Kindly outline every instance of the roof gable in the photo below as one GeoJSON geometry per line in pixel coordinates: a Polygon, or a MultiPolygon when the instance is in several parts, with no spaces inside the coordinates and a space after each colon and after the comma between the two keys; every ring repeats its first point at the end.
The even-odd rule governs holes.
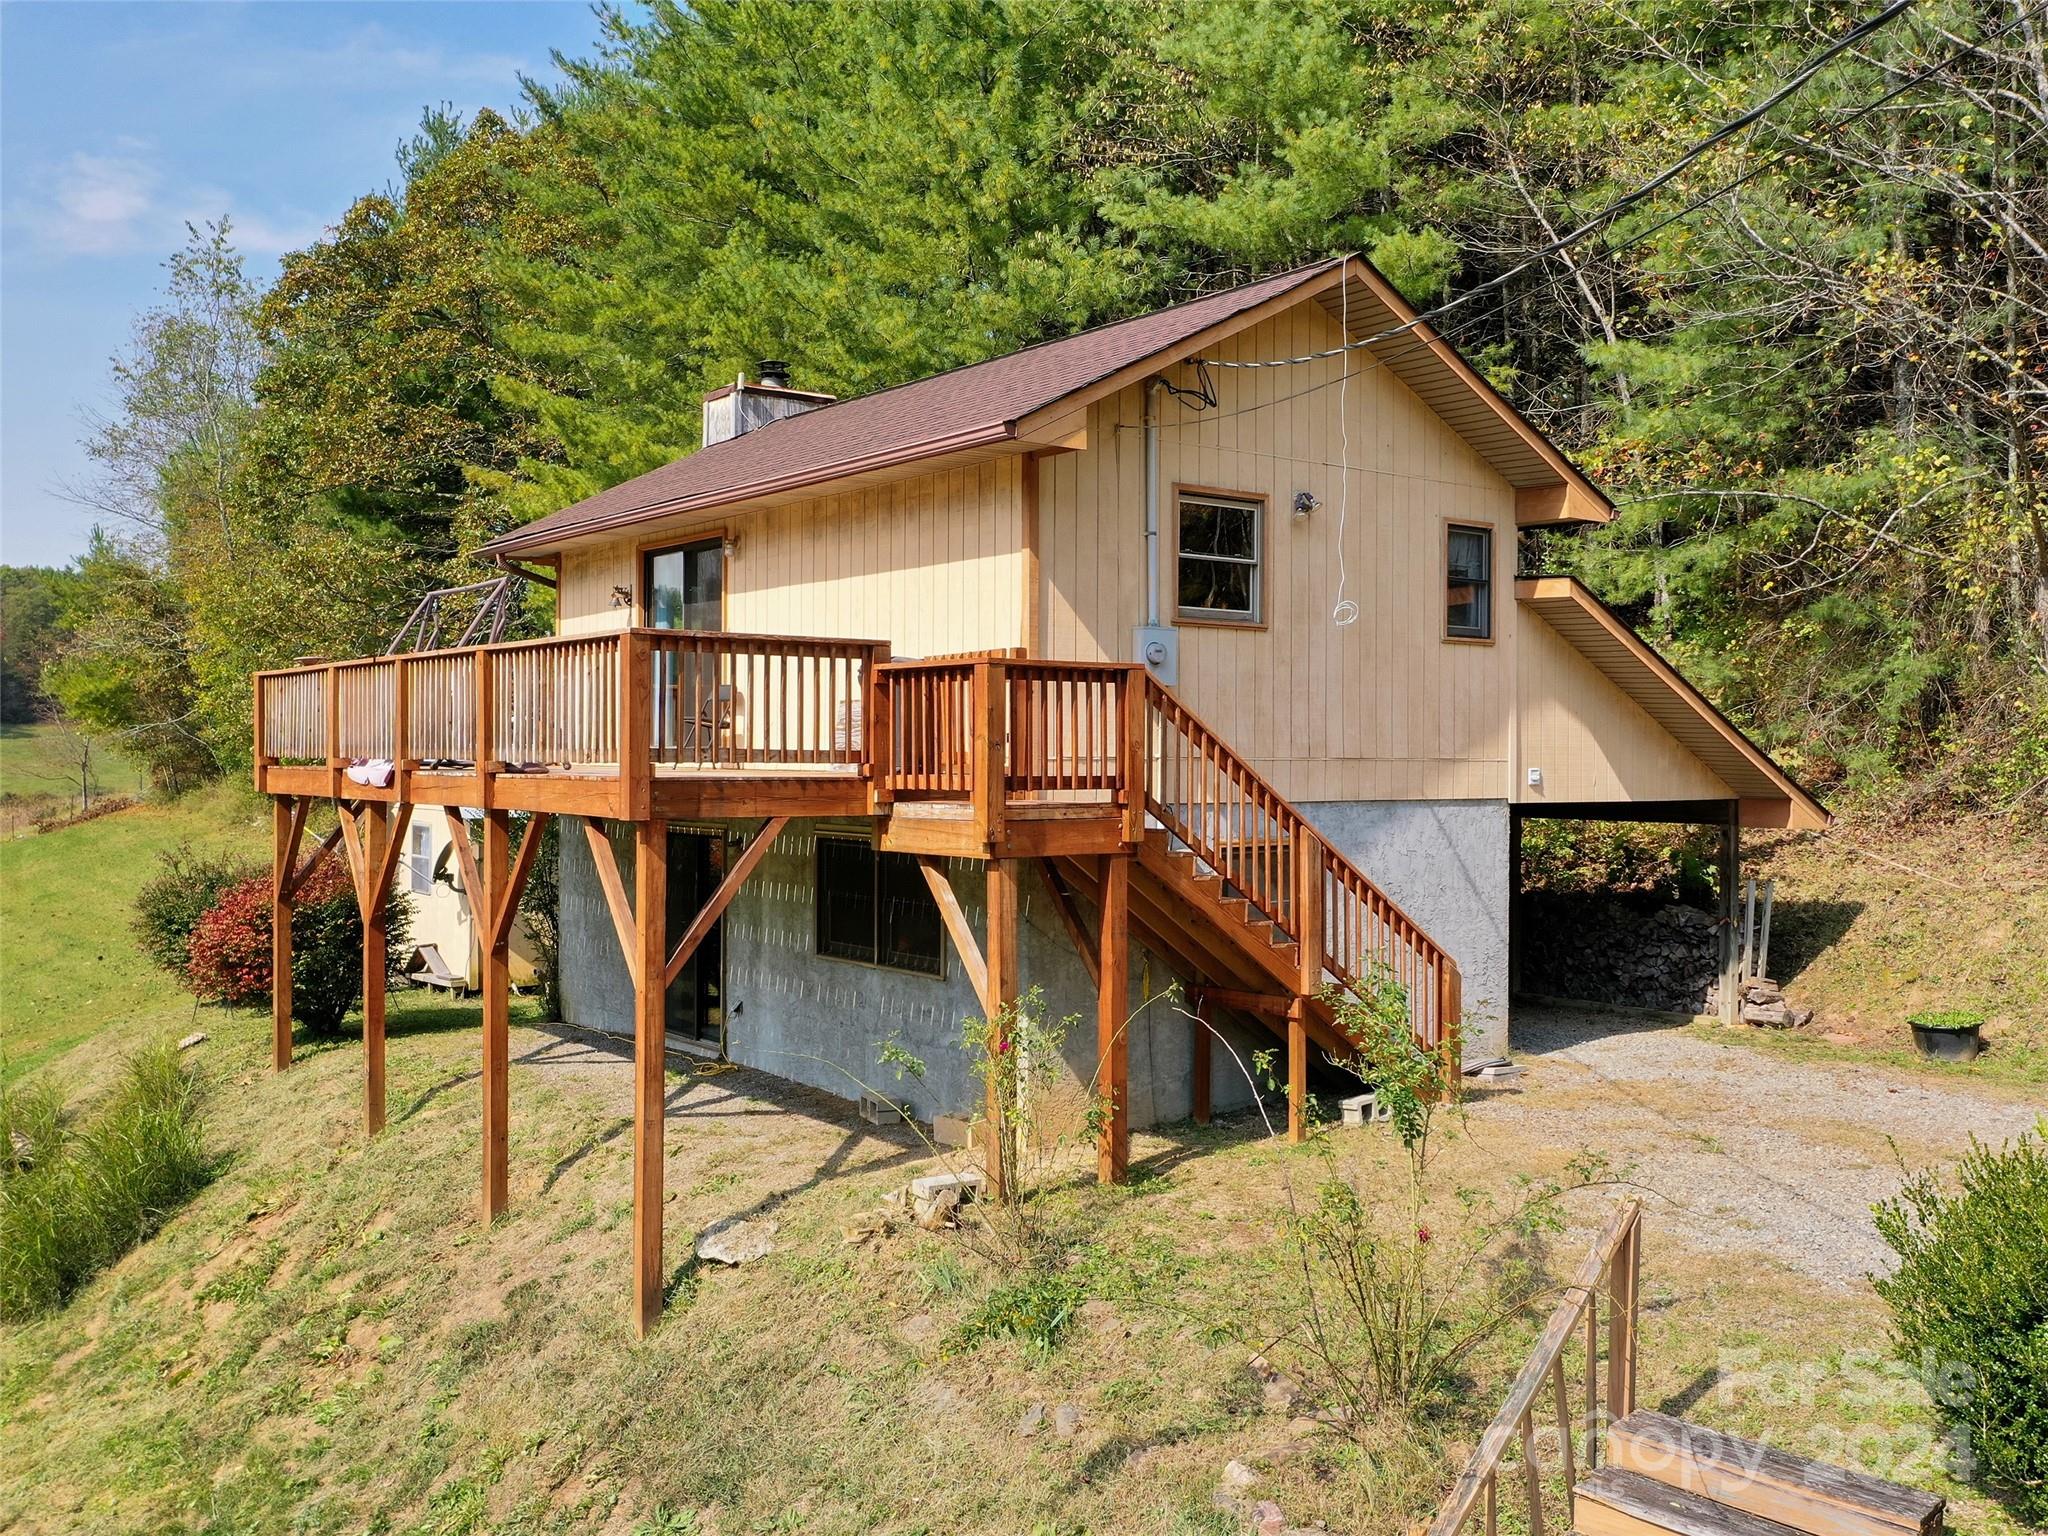
{"type": "Polygon", "coordinates": [[[1823,829],[1831,819],[1826,807],[1757,746],[1637,634],[1573,577],[1547,576],[1516,581],[1516,599],[1531,609],[1677,742],[1693,754],[1741,799],[1746,825],[1780,825],[1803,829],[1823,829]]]}
{"type": "MultiPolygon", "coordinates": [[[[507,533],[483,548],[490,555],[536,552],[634,523],[823,485],[835,479],[967,450],[998,448],[1030,435],[1036,426],[1196,354],[1202,346],[1311,297],[1348,322],[1357,339],[1414,322],[1414,313],[1370,263],[1352,255],[1331,259],[1174,306],[785,418],[694,453],[507,533]]],[[[1566,460],[1426,326],[1417,324],[1369,349],[1515,485],[1553,497],[1525,522],[1606,517],[1606,501],[1566,460]]]]}

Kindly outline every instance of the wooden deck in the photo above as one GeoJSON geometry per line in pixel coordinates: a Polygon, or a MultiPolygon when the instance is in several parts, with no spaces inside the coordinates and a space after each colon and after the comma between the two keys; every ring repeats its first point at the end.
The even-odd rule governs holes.
{"type": "MultiPolygon", "coordinates": [[[[483,1216],[494,1219],[507,1205],[509,940],[548,819],[581,824],[635,996],[635,1316],[644,1331],[661,1306],[664,994],[791,818],[870,818],[882,849],[915,855],[986,1016],[996,1020],[1019,995],[1021,861],[1041,860],[1062,921],[1097,989],[1098,1089],[1109,1101],[1097,1148],[1100,1176],[1120,1180],[1128,1163],[1129,947],[1131,933],[1187,976],[1196,1008],[1196,1118],[1208,1118],[1206,1029],[1225,1013],[1273,1030],[1286,1043],[1290,1136],[1305,1136],[1310,1047],[1348,1054],[1328,994],[1384,974],[1401,983],[1418,1043],[1455,1055],[1461,1003],[1456,963],[1212,730],[1136,664],[1052,662],[1003,653],[896,661],[882,642],[636,629],[616,633],[328,662],[261,673],[255,678],[255,784],[274,798],[273,1035],[276,1068],[292,1061],[291,920],[297,893],[322,858],[344,857],[363,917],[364,1126],[370,1136],[384,1128],[384,912],[409,816],[423,806],[443,809],[482,945],[483,1216]],[[679,936],[666,931],[666,823],[677,820],[748,822],[724,880],[679,936]],[[948,858],[987,863],[987,915],[977,936],[950,884],[948,858]],[[303,846],[314,801],[332,801],[340,824],[308,852],[303,846]],[[629,877],[618,861],[606,822],[630,823],[636,852],[629,877]],[[484,812],[480,851],[460,815],[466,806],[484,812]]],[[[1002,1196],[1002,1160],[986,1150],[993,1193],[1002,1196]]]]}
{"type": "Polygon", "coordinates": [[[785,816],[878,818],[883,846],[900,851],[988,858],[1131,850],[1142,830],[1143,775],[1136,719],[1145,699],[1143,669],[1120,664],[1028,662],[998,655],[892,662],[886,643],[638,629],[620,633],[305,665],[256,675],[255,784],[266,793],[372,804],[461,806],[631,821],[785,816]],[[388,764],[386,783],[364,783],[349,770],[388,764]]]}

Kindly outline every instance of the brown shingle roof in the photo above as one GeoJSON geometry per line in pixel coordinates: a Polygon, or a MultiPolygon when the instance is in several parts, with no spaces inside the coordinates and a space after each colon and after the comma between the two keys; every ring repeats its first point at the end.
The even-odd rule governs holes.
{"type": "Polygon", "coordinates": [[[487,555],[539,550],[583,534],[650,518],[783,491],[868,469],[1002,440],[1021,418],[1330,271],[1343,260],[1336,258],[1188,302],[783,419],[692,454],[516,529],[483,547],[487,555]]]}

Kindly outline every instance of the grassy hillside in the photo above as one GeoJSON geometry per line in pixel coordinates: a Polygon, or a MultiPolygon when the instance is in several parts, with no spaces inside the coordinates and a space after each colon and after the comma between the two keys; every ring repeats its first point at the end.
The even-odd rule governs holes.
{"type": "MultiPolygon", "coordinates": [[[[1136,1137],[1140,1179],[1120,1192],[1077,1181],[1059,1203],[1085,1302],[1066,1340],[1047,1353],[1007,1338],[968,1344],[961,1331],[1002,1276],[961,1234],[915,1232],[850,1244],[847,1227],[930,1161],[921,1148],[755,1075],[672,1074],[668,1162],[671,1313],[644,1343],[627,1327],[630,1149],[627,1059],[539,1029],[513,1031],[512,1211],[488,1230],[475,1219],[477,1128],[473,1010],[442,1007],[398,1020],[391,1051],[392,1128],[371,1147],[358,1132],[359,1054],[346,1042],[271,1076],[260,1017],[216,1017],[204,1058],[225,1171],[190,1208],[58,1316],[0,1339],[0,1526],[31,1532],[496,1532],[1127,1533],[1233,1536],[1247,1525],[1214,1505],[1224,1467],[1239,1460],[1292,1523],[1365,1534],[1408,1529],[1425,1514],[1504,1389],[1533,1330],[1519,1327],[1474,1358],[1463,1403],[1421,1429],[1331,1434],[1266,1400],[1227,1324],[1269,1322],[1293,1262],[1282,1238],[1288,1186],[1312,1194],[1320,1157],[1264,1142],[1254,1122],[1136,1137]],[[776,1252],[735,1271],[688,1261],[688,1243],[709,1222],[738,1214],[774,1221],[776,1252]],[[1079,1411],[1071,1438],[1050,1427],[1061,1404],[1079,1411]],[[1018,1433],[1034,1403],[1048,1410],[1036,1435],[1018,1433]]],[[[1866,1424],[1882,1450],[1925,1443],[1925,1400],[1898,1386],[1873,1405],[1854,1398],[1883,1314],[1868,1293],[1833,1294],[1817,1309],[1810,1282],[1760,1258],[1689,1253],[1657,1227],[1647,1255],[1643,1401],[1806,1446],[1815,1422],[1866,1424]],[[1713,1395],[1717,1358],[1761,1379],[1813,1380],[1817,1395],[1713,1395]]],[[[1566,1148],[1481,1132],[1453,1146],[1440,1169],[1446,1191],[1558,1168],[1566,1148]]],[[[1339,1132],[1338,1155],[1390,1181],[1392,1148],[1382,1133],[1339,1132]]],[[[2009,1536],[2010,1522],[1967,1495],[1954,1512],[1957,1532],[2009,1536]]],[[[1583,1124],[1584,1096],[1574,1087],[1557,1111],[1583,1124]]]]}
{"type": "MultiPolygon", "coordinates": [[[[667,1144],[669,1315],[646,1342],[627,1327],[631,1149],[628,1057],[514,1010],[510,1214],[488,1229],[478,1221],[477,1007],[396,994],[392,1021],[389,1130],[367,1146],[360,1132],[361,1055],[352,1037],[306,1050],[289,1074],[271,1074],[262,1014],[193,1007],[127,951],[125,901],[150,851],[180,838],[259,846],[262,828],[242,798],[129,812],[1,849],[8,1034],[77,1094],[156,1030],[204,1027],[211,1038],[188,1056],[203,1076],[217,1176],[187,1208],[50,1318],[0,1332],[0,1530],[62,1532],[712,1533],[1127,1532],[1225,1536],[1246,1526],[1215,1503],[1224,1467],[1237,1460],[1292,1524],[1377,1534],[1423,1518],[1520,1364],[1534,1326],[1516,1327],[1474,1356],[1459,1402],[1424,1425],[1329,1433],[1264,1395],[1234,1329],[1286,1323],[1288,1201],[1314,1197],[1323,1153],[1271,1144],[1254,1121],[1138,1136],[1132,1186],[1098,1190],[1083,1170],[1054,1205],[1082,1305],[1065,1340],[1049,1351],[963,1332],[1008,1273],[963,1234],[916,1232],[849,1242],[860,1217],[932,1162],[920,1144],[864,1126],[841,1105],[756,1074],[673,1071],[667,1144]],[[695,1233],[733,1215],[775,1222],[775,1252],[735,1271],[690,1260],[695,1233]],[[1070,1436],[1051,1427],[1060,1405],[1078,1411],[1070,1436]],[[1044,1427],[1019,1432],[1033,1404],[1046,1407],[1044,1427]],[[16,977],[51,979],[24,1003],[16,977]]],[[[1927,1443],[1927,1404],[1909,1383],[1860,1397],[1884,1315],[1867,1289],[1815,1298],[1811,1281],[1759,1256],[1693,1252],[1656,1225],[1646,1253],[1642,1401],[1807,1447],[1817,1424],[1861,1425],[1883,1452],[1927,1443]],[[1810,1382],[1805,1394],[1709,1391],[1731,1359],[1748,1378],[1810,1382]]],[[[1575,1082],[1545,1100],[1563,1133],[1489,1132],[1482,1110],[1437,1166],[1447,1233],[1460,1187],[1495,1189],[1561,1168],[1598,1109],[1575,1082]]],[[[1397,1152],[1382,1132],[1337,1132],[1329,1149],[1371,1187],[1392,1188],[1397,1152]]],[[[1981,1498],[1950,1488],[1962,1536],[2011,1536],[2014,1526],[1981,1498]]],[[[1575,1208],[1590,1223],[1609,1197],[1594,1193],[1575,1208]]],[[[1586,1235],[1575,1229],[1556,1251],[1567,1265],[1586,1235]]]]}
{"type": "Polygon", "coordinates": [[[1876,821],[1851,821],[1824,834],[1757,838],[1745,848],[1751,873],[1777,882],[1769,968],[1793,999],[1818,1010],[1809,1029],[1786,1035],[1749,1031],[1766,1048],[1815,1056],[1844,1053],[1918,1067],[2036,1084],[2048,1082],[2048,838],[1999,822],[1960,822],[1899,828],[1876,821]],[[1966,1008],[1984,1013],[1987,1054],[1970,1068],[1938,1068],[1913,1057],[1905,1019],[1917,1010],[1966,1008]]]}
{"type": "Polygon", "coordinates": [[[268,857],[268,808],[252,794],[228,785],[165,804],[148,804],[46,834],[0,840],[0,1081],[18,1076],[109,1030],[131,1039],[138,1030],[192,1025],[195,1005],[142,957],[130,939],[129,926],[135,894],[153,872],[158,853],[183,843],[211,850],[245,850],[253,860],[268,857]]]}
{"type": "Polygon", "coordinates": [[[11,832],[39,817],[80,810],[81,750],[89,748],[89,775],[94,798],[139,795],[146,786],[139,769],[128,758],[96,741],[88,743],[72,728],[58,723],[0,724],[0,831],[11,832]]]}

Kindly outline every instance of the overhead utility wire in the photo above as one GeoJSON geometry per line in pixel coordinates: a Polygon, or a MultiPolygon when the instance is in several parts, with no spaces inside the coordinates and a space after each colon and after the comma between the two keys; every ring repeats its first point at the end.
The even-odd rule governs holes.
{"type": "Polygon", "coordinates": [[[1212,358],[1200,359],[1213,367],[1245,369],[1300,365],[1326,359],[1397,337],[1502,285],[1548,257],[1570,248],[1673,180],[1711,150],[1751,126],[1800,89],[1827,64],[1911,8],[1917,0],[1895,0],[1891,5],[1854,27],[1807,60],[1785,83],[1755,106],[1716,128],[1657,174],[1510,267],[1452,299],[1400,325],[1361,340],[1299,356],[1271,360],[1231,361],[1212,358]]]}

